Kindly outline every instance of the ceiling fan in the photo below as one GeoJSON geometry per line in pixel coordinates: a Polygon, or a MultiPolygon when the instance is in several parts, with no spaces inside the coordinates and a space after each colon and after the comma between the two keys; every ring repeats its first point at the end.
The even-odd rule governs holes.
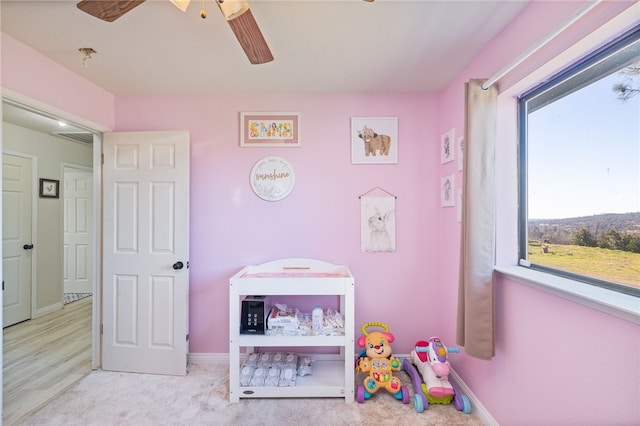
{"type": "MultiPolygon", "coordinates": [[[[248,58],[252,64],[261,64],[273,61],[273,56],[246,1],[242,0],[215,0],[248,58]]],[[[95,17],[111,23],[144,2],[146,0],[83,0],[76,4],[79,9],[95,17]]],[[[188,7],[190,0],[170,0],[174,5],[184,12],[188,7]]],[[[207,13],[202,7],[201,15],[204,19],[207,13]]]]}

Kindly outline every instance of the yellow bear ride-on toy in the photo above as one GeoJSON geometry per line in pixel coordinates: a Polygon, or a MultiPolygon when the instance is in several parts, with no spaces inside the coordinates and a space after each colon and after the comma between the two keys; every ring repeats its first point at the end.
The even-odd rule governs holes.
{"type": "Polygon", "coordinates": [[[402,385],[401,381],[393,375],[393,371],[401,371],[403,363],[401,359],[392,356],[391,344],[394,340],[393,334],[389,333],[389,329],[385,324],[378,322],[370,322],[362,326],[362,336],[357,340],[358,345],[365,348],[360,355],[356,363],[356,370],[369,374],[365,378],[362,385],[358,385],[356,395],[357,402],[362,403],[381,388],[385,389],[393,395],[396,399],[400,400],[405,404],[409,403],[410,397],[408,388],[402,385]],[[381,327],[384,331],[367,332],[368,327],[381,327]]]}

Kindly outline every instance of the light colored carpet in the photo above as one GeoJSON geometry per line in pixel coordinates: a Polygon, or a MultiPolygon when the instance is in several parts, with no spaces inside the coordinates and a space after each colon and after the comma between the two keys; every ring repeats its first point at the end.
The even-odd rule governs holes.
{"type": "MultiPolygon", "coordinates": [[[[228,403],[228,364],[192,364],[187,377],[179,377],[95,371],[49,404],[16,424],[25,425],[140,425],[302,425],[306,424],[321,425],[479,425],[483,424],[473,413],[467,414],[458,411],[451,405],[431,405],[423,413],[416,413],[412,403],[403,404],[385,391],[378,392],[363,403],[356,402],[349,404],[340,399],[329,398],[287,399],[243,399],[238,403],[228,403]]],[[[403,372],[398,372],[400,379],[411,388],[408,376],[403,372]]],[[[363,378],[357,373],[357,381],[363,378]]]]}

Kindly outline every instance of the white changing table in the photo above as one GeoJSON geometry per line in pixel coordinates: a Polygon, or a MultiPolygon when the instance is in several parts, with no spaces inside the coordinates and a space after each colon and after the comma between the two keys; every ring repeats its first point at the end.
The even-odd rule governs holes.
{"type": "Polygon", "coordinates": [[[240,398],[336,397],[344,398],[346,402],[354,402],[354,278],[346,266],[332,264],[321,260],[301,258],[291,258],[272,261],[254,266],[247,266],[230,278],[229,304],[230,318],[230,402],[238,402],[240,398]],[[339,309],[344,319],[345,329],[345,336],[277,336],[240,334],[240,306],[242,298],[248,295],[299,295],[312,297],[316,295],[338,295],[340,302],[339,309]],[[241,365],[241,348],[246,348],[247,353],[252,352],[254,347],[266,348],[283,347],[339,347],[340,354],[314,354],[313,375],[297,377],[296,387],[241,387],[239,382],[241,365]]]}

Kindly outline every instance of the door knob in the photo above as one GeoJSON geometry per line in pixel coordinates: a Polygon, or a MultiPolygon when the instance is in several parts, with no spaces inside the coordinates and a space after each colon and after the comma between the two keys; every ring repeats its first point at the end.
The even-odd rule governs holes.
{"type": "Polygon", "coordinates": [[[179,261],[175,263],[172,266],[174,270],[178,270],[182,269],[184,265],[183,262],[179,261]]]}
{"type": "Polygon", "coordinates": [[[24,250],[29,250],[33,249],[34,245],[32,244],[26,244],[22,246],[24,250]]]}

